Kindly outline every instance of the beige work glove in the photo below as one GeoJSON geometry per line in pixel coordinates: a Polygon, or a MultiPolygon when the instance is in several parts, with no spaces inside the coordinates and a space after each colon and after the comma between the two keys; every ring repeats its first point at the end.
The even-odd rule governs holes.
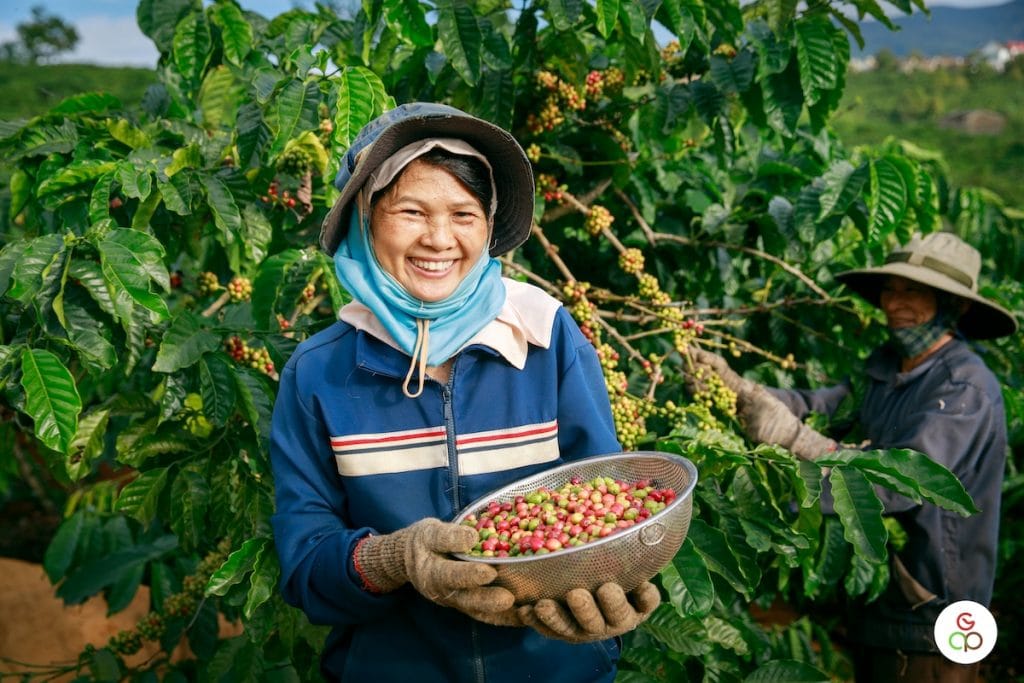
{"type": "Polygon", "coordinates": [[[654,584],[646,582],[627,595],[619,584],[610,582],[602,585],[593,593],[581,588],[570,591],[565,597],[565,605],[550,599],[541,599],[534,604],[520,607],[519,614],[524,624],[533,628],[546,637],[571,643],[583,643],[608,639],[631,631],[647,619],[660,603],[660,593],[654,584]]]}
{"type": "Polygon", "coordinates": [[[390,593],[408,582],[422,595],[435,603],[456,609],[482,622],[497,625],[520,626],[522,622],[514,606],[514,595],[505,588],[488,585],[497,577],[497,571],[489,565],[451,558],[449,553],[468,552],[478,540],[478,533],[469,526],[443,522],[432,517],[390,534],[366,537],[356,547],[354,560],[357,571],[373,592],[390,593]]]}
{"type": "Polygon", "coordinates": [[[807,426],[789,410],[787,406],[767,391],[762,385],[743,378],[730,368],[726,360],[720,356],[691,345],[689,351],[693,367],[684,367],[685,381],[690,392],[702,389],[707,372],[715,372],[725,385],[737,395],[737,416],[747,436],[755,442],[782,446],[801,459],[814,460],[824,454],[836,450],[836,442],[807,426]]]}

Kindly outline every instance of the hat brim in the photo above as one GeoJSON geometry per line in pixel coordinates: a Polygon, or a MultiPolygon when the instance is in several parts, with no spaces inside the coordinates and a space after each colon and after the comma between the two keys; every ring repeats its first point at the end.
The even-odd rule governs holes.
{"type": "Polygon", "coordinates": [[[889,276],[899,276],[955,295],[971,302],[972,306],[958,319],[957,328],[967,337],[977,339],[991,339],[1014,334],[1018,328],[1017,320],[1009,311],[979,295],[971,289],[947,276],[927,268],[906,263],[895,262],[874,268],[850,270],[836,275],[837,280],[876,307],[880,307],[881,288],[889,276]]]}
{"type": "Polygon", "coordinates": [[[360,152],[355,170],[326,216],[321,227],[320,245],[328,254],[333,255],[348,229],[350,212],[357,194],[373,171],[385,160],[400,149],[419,140],[435,137],[450,137],[465,140],[486,157],[491,165],[498,197],[492,241],[488,252],[494,257],[520,246],[530,235],[532,228],[535,188],[532,167],[521,147],[510,133],[486,121],[468,115],[434,112],[427,112],[392,123],[374,141],[360,152]]]}

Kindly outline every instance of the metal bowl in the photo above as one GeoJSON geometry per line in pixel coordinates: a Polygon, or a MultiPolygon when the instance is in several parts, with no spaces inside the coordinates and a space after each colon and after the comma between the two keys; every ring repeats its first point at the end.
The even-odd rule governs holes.
{"type": "Polygon", "coordinates": [[[697,470],[689,460],[678,456],[649,450],[594,457],[576,461],[524,478],[494,491],[469,504],[453,521],[460,524],[470,514],[480,514],[491,501],[506,502],[544,487],[557,489],[575,477],[587,480],[600,476],[628,482],[647,479],[657,488],[673,488],[676,498],[658,513],[632,526],[608,536],[546,554],[508,557],[487,557],[457,553],[458,559],[489,564],[498,570],[494,584],[508,589],[515,595],[517,604],[528,604],[544,598],[561,600],[569,590],[580,587],[592,591],[608,581],[619,583],[628,592],[650,579],[671,562],[687,536],[692,510],[692,493],[697,481],[697,470]]]}

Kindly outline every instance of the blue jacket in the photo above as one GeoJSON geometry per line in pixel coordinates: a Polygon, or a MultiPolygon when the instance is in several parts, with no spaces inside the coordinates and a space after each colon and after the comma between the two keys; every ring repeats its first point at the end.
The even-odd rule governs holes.
{"type": "Polygon", "coordinates": [[[350,561],[356,541],[369,533],[390,533],[428,516],[450,521],[465,505],[512,481],[574,459],[620,451],[603,377],[595,351],[563,307],[555,315],[549,349],[530,345],[525,367],[520,371],[489,347],[474,344],[457,354],[447,385],[428,380],[421,396],[411,400],[401,392],[410,357],[346,322],[338,322],[301,344],[283,370],[272,422],[271,451],[276,491],[276,511],[272,521],[282,573],[280,585],[285,601],[302,609],[313,623],[331,625],[320,666],[327,680],[456,682],[463,681],[557,681],[563,683],[613,680],[619,651],[616,639],[578,646],[544,638],[531,629],[489,626],[424,599],[409,585],[385,596],[366,592],[350,561]]]}
{"type": "MultiPolygon", "coordinates": [[[[992,595],[997,551],[1001,491],[1007,448],[1005,413],[999,381],[964,341],[954,339],[916,368],[906,373],[899,371],[899,358],[887,347],[879,348],[866,362],[868,385],[859,409],[859,422],[872,448],[905,448],[920,451],[955,473],[981,512],[966,518],[927,502],[917,503],[886,488],[875,487],[887,513],[894,516],[908,535],[906,545],[894,556],[889,588],[876,602],[861,606],[849,625],[851,638],[871,646],[918,651],[938,651],[934,643],[934,622],[945,605],[968,599],[988,606],[992,595]]],[[[831,415],[848,391],[841,386],[814,391],[773,390],[800,418],[810,411],[831,415]]],[[[827,513],[831,500],[827,488],[821,500],[827,513]]]]}

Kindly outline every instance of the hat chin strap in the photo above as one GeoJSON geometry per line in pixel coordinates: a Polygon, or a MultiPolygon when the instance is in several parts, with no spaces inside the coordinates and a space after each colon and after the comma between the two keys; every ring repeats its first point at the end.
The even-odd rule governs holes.
{"type": "Polygon", "coordinates": [[[426,372],[429,347],[429,328],[430,320],[417,318],[415,322],[417,327],[417,337],[412,352],[410,366],[402,386],[403,394],[410,399],[417,398],[422,394],[426,372]],[[413,394],[410,390],[410,384],[413,374],[417,367],[419,372],[417,391],[413,394]]]}

